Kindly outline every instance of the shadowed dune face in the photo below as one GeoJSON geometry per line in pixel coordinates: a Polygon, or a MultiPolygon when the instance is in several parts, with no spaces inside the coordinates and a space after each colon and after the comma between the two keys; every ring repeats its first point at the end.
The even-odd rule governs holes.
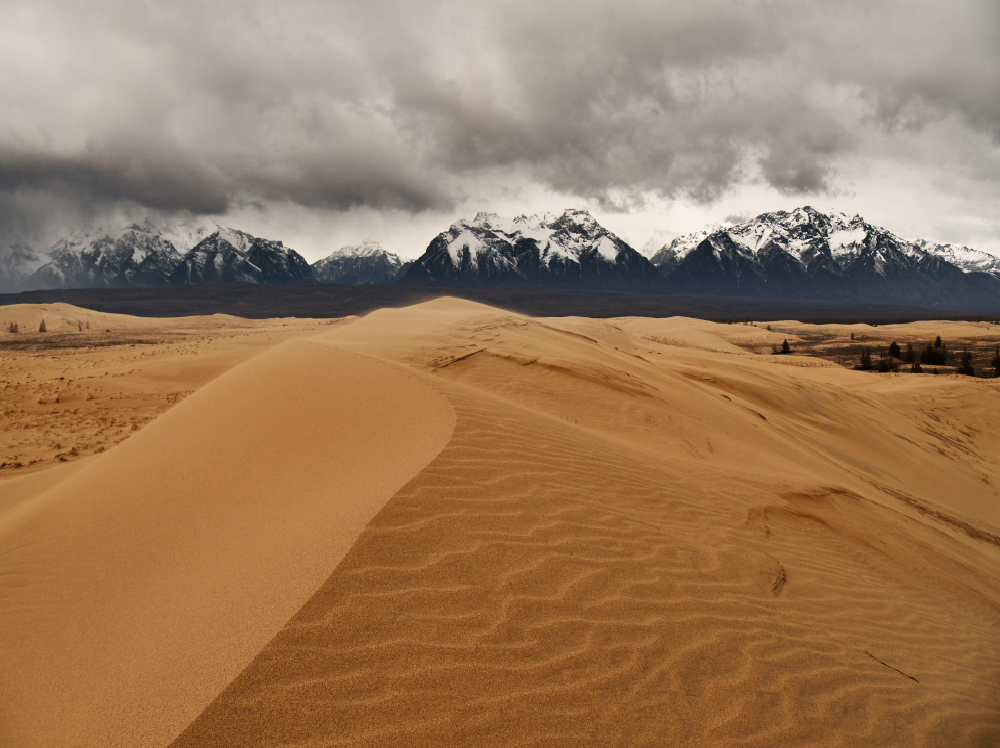
{"type": "Polygon", "coordinates": [[[3,675],[3,704],[19,701],[0,726],[21,745],[69,744],[207,746],[774,746],[980,746],[1000,744],[1000,392],[995,381],[860,373],[815,358],[755,356],[745,346],[773,344],[767,333],[686,319],[534,319],[451,298],[404,309],[384,310],[271,350],[204,387],[133,437],[36,496],[29,487],[0,521],[3,605],[16,613],[0,634],[27,681],[3,675]],[[48,693],[43,686],[59,680],[85,688],[48,693]]]}
{"type": "Polygon", "coordinates": [[[174,743],[174,747],[260,745],[887,745],[988,745],[1000,739],[1000,657],[994,636],[1000,621],[1000,524],[997,513],[1000,399],[993,383],[878,377],[817,363],[809,368],[765,362],[717,338],[695,348],[664,344],[685,321],[534,320],[458,301],[443,300],[407,310],[383,311],[323,336],[332,345],[406,365],[448,398],[458,417],[449,445],[381,510],[322,588],[174,743]]]}

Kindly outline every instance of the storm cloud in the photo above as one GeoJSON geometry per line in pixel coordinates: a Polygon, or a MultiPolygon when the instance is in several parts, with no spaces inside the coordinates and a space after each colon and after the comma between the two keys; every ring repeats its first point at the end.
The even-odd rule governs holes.
{"type": "Polygon", "coordinates": [[[446,209],[461,199],[470,182],[497,174],[624,209],[644,195],[712,201],[736,185],[757,182],[788,194],[824,193],[851,158],[863,158],[897,134],[924,146],[892,155],[903,162],[945,149],[950,169],[973,171],[997,160],[1000,126],[1000,8],[994,0],[978,2],[811,2],[807,1],[559,2],[310,2],[304,1],[38,2],[7,0],[0,8],[0,103],[0,219],[11,221],[34,205],[74,204],[79,211],[125,202],[158,211],[220,214],[241,202],[265,201],[334,210],[365,208],[418,211],[446,209]],[[967,140],[953,155],[940,123],[967,140]]]}

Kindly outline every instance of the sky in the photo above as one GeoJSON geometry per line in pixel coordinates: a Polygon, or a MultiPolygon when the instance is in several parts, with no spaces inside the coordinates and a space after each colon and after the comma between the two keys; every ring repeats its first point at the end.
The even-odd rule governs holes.
{"type": "Polygon", "coordinates": [[[639,250],[735,216],[813,205],[861,216],[904,237],[962,244],[1000,255],[1000,4],[995,0],[801,0],[463,1],[144,0],[0,0],[0,231],[46,244],[73,230],[125,221],[214,221],[286,243],[313,261],[341,247],[372,238],[404,257],[415,257],[450,223],[484,210],[510,216],[582,207],[639,250]]]}

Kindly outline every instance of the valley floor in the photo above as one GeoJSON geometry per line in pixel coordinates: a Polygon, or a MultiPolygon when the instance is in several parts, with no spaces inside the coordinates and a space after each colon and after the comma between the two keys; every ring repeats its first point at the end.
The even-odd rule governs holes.
{"type": "Polygon", "coordinates": [[[925,341],[936,336],[988,349],[1000,333],[980,323],[922,322],[898,326],[721,325],[687,318],[533,318],[444,297],[420,305],[338,320],[146,319],[90,312],[65,305],[0,307],[0,318],[24,319],[21,329],[49,328],[1,348],[0,607],[0,744],[9,746],[663,746],[988,746],[1000,741],[1000,379],[854,372],[837,363],[838,349],[867,340],[925,341]],[[772,356],[785,339],[797,354],[772,356]]]}

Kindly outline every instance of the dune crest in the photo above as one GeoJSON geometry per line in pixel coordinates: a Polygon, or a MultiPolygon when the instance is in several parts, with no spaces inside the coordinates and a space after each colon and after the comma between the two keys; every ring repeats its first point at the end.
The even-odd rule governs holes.
{"type": "Polygon", "coordinates": [[[797,367],[731,350],[707,323],[650,320],[534,319],[456,300],[441,300],[405,310],[383,310],[323,338],[357,352],[384,357],[426,374],[457,410],[456,430],[445,449],[385,505],[317,593],[174,743],[172,748],[227,748],[288,745],[399,746],[725,746],[988,745],[1000,738],[996,684],[1000,549],[994,485],[1000,485],[1000,398],[992,385],[940,379],[885,378],[836,367],[797,367]],[[693,331],[686,341],[676,341],[678,327],[693,331]]]}
{"type": "Polygon", "coordinates": [[[5,612],[0,632],[0,734],[9,746],[149,746],[166,744],[232,679],[318,588],[387,498],[429,462],[448,440],[455,418],[447,401],[398,368],[318,342],[298,340],[283,343],[208,384],[129,439],[7,516],[0,530],[0,608],[5,612]]]}

